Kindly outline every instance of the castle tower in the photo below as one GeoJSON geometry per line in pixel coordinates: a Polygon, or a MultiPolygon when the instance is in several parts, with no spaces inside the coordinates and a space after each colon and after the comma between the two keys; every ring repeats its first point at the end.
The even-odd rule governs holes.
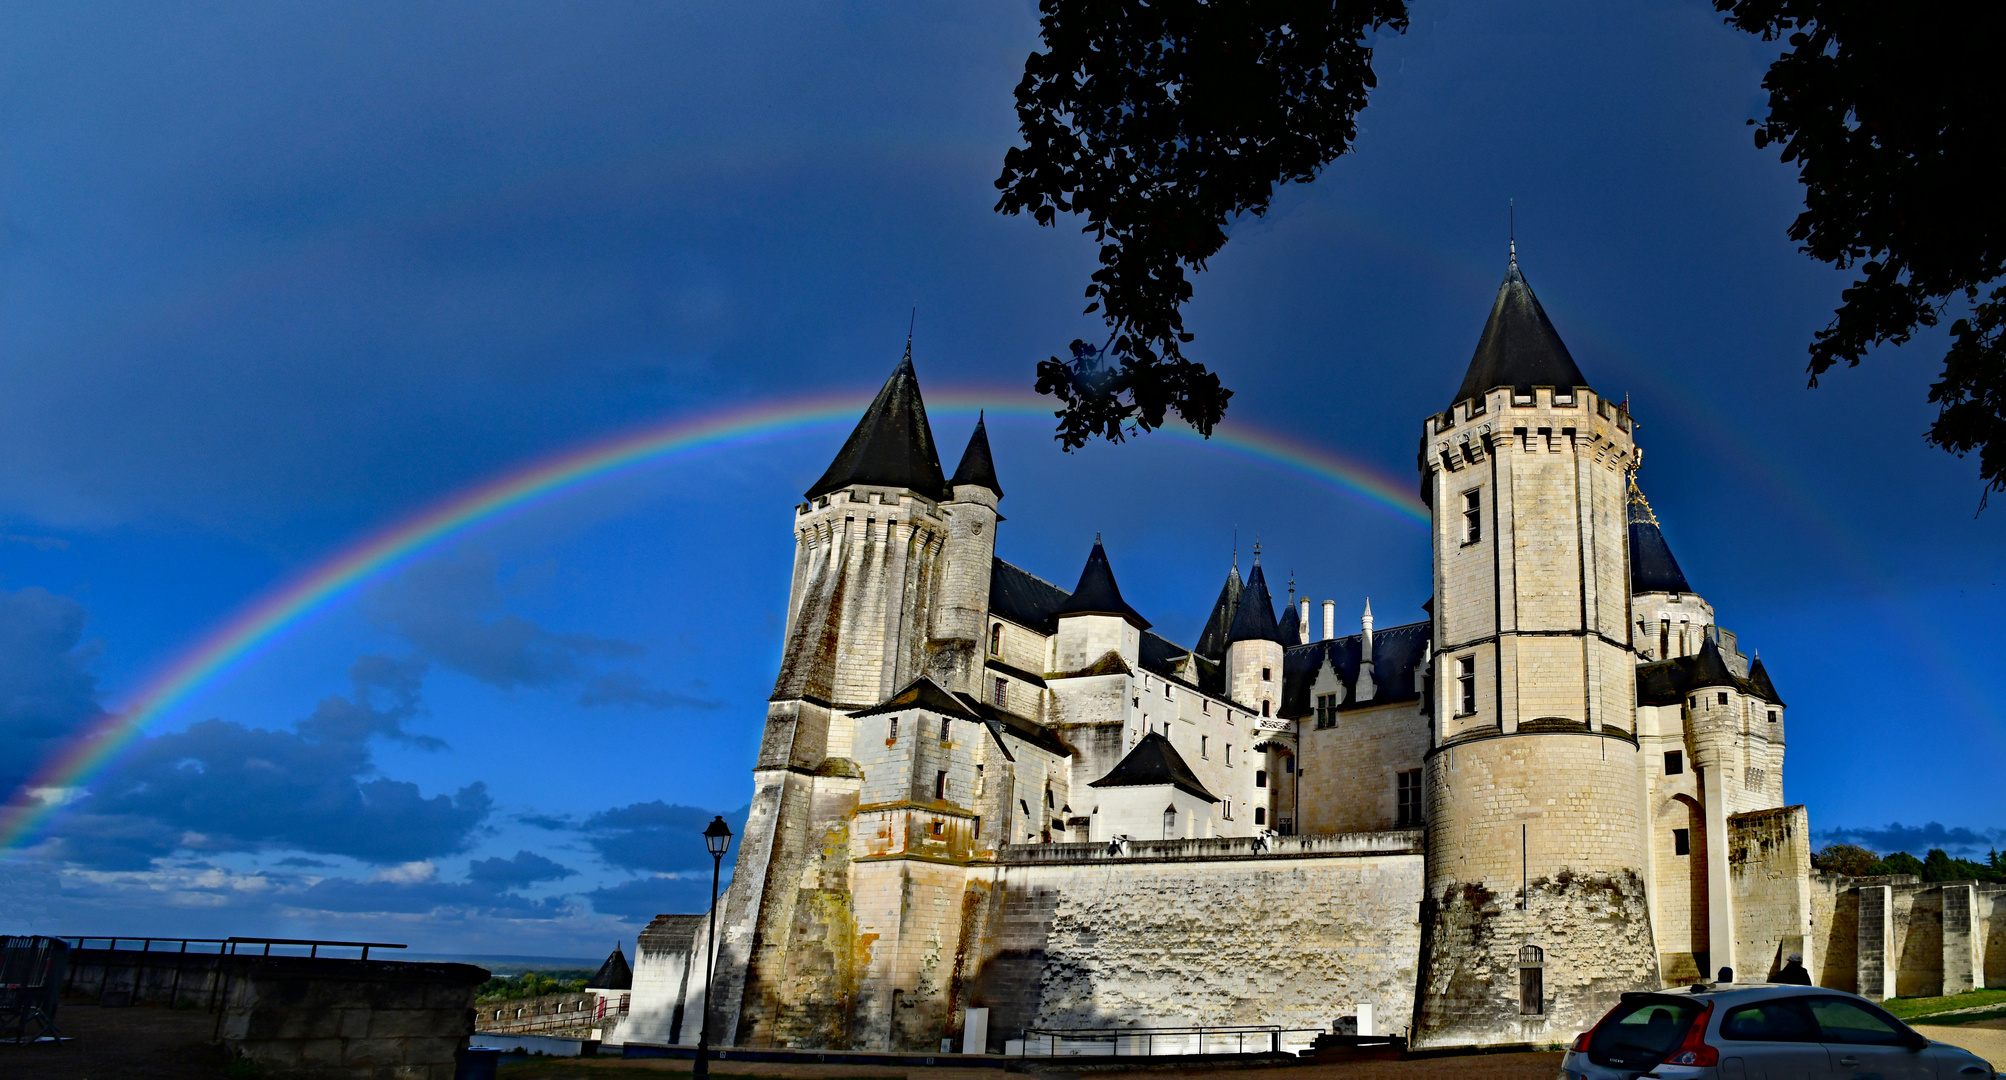
{"type": "Polygon", "coordinates": [[[1057,669],[1062,672],[1084,671],[1113,652],[1131,671],[1139,664],[1141,635],[1151,624],[1123,600],[1101,541],[1098,535],[1078,582],[1070,597],[1054,611],[1057,628],[1055,649],[1057,669]]]}
{"type": "Polygon", "coordinates": [[[1227,644],[1244,588],[1244,583],[1237,567],[1236,551],[1231,568],[1194,649],[1198,655],[1215,662],[1224,662],[1227,644]]]}
{"type": "Polygon", "coordinates": [[[986,624],[997,525],[1002,519],[997,509],[1003,495],[996,474],[984,419],[980,416],[954,475],[949,481],[948,527],[939,572],[928,667],[934,679],[949,689],[981,695],[980,678],[984,656],[998,646],[986,624]]]}
{"type": "Polygon", "coordinates": [[[1636,483],[1634,472],[1628,480],[1627,517],[1631,555],[1632,627],[1633,647],[1641,663],[1695,655],[1715,618],[1711,605],[1692,591],[1662,533],[1658,519],[1636,483]]]}
{"type": "MultiPolygon", "coordinates": [[[[783,655],[754,772],[754,794],[721,919],[712,1031],[723,1046],[842,1040],[819,1018],[781,1007],[796,926],[814,938],[828,929],[814,925],[814,908],[795,914],[800,896],[849,887],[843,835],[855,810],[862,777],[852,750],[853,714],[881,703],[923,674],[942,552],[951,533],[952,505],[919,389],[908,342],[906,352],[829,467],[792,514],[796,544],[783,655]]],[[[977,494],[968,515],[993,534],[993,502],[983,509],[977,494]]],[[[823,1002],[824,1012],[841,1012],[845,1003],[823,1002]]]]}
{"type": "Polygon", "coordinates": [[[1624,480],[1636,457],[1628,412],[1591,390],[1518,269],[1514,253],[1465,378],[1446,411],[1425,420],[1419,466],[1433,524],[1435,708],[1424,783],[1428,846],[1421,980],[1414,1029],[1417,1045],[1559,1041],[1591,1026],[1624,992],[1657,987],[1658,967],[1646,898],[1645,780],[1635,735],[1636,699],[1624,480]]]}
{"type": "Polygon", "coordinates": [[[1225,651],[1226,686],[1234,701],[1262,716],[1273,716],[1281,705],[1284,651],[1281,632],[1260,562],[1257,544],[1253,566],[1238,604],[1225,651]]]}

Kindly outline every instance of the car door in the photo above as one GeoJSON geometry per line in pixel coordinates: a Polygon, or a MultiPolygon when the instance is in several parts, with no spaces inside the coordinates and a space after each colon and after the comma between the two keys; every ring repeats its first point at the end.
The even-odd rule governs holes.
{"type": "Polygon", "coordinates": [[[1718,1028],[1721,1076],[1735,1080],[1823,1080],[1830,1075],[1830,1057],[1819,1030],[1801,997],[1778,997],[1727,1007],[1718,1028]]]}
{"type": "Polygon", "coordinates": [[[1863,1001],[1836,997],[1805,998],[1832,1061],[1831,1075],[1842,1080],[1935,1080],[1935,1061],[1926,1051],[1927,1041],[1889,1015],[1863,1001]]]}

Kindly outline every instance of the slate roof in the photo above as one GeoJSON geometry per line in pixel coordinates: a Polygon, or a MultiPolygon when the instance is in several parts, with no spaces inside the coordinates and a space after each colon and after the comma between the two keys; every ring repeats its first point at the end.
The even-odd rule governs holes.
{"type": "Polygon", "coordinates": [[[1001,498],[1003,493],[996,476],[990,445],[986,433],[986,423],[983,415],[979,414],[978,420],[954,475],[948,483],[948,488],[964,485],[972,485],[986,488],[1001,498]]]}
{"type": "Polygon", "coordinates": [[[917,709],[974,721],[982,719],[977,713],[967,707],[958,696],[942,687],[928,676],[921,676],[899,692],[874,706],[854,713],[853,717],[864,717],[917,709]]]}
{"type": "Polygon", "coordinates": [[[1303,644],[1285,651],[1282,703],[1277,714],[1284,718],[1295,718],[1313,714],[1312,685],[1326,662],[1331,662],[1346,690],[1341,710],[1419,699],[1413,676],[1430,641],[1432,623],[1423,622],[1374,630],[1373,639],[1373,676],[1376,692],[1370,700],[1357,701],[1357,683],[1362,647],[1362,634],[1303,644]]]}
{"type": "MultiPolygon", "coordinates": [[[[991,566],[990,613],[1048,635],[1056,632],[1057,612],[1068,602],[1069,594],[1065,590],[997,557],[991,566]]],[[[1188,650],[1155,633],[1145,630],[1141,635],[1138,660],[1143,669],[1160,677],[1186,685],[1217,697],[1224,697],[1224,676],[1218,660],[1201,655],[1193,658],[1199,676],[1195,682],[1174,673],[1181,662],[1189,654],[1188,650]]]]}
{"type": "Polygon", "coordinates": [[[1774,704],[1783,705],[1758,658],[1746,679],[1735,676],[1728,667],[1714,640],[1708,636],[1698,654],[1641,665],[1637,670],[1638,704],[1643,705],[1674,705],[1682,703],[1695,690],[1720,687],[1729,688],[1774,704]]]}
{"type": "Polygon", "coordinates": [[[1764,665],[1758,655],[1753,661],[1747,681],[1758,696],[1779,706],[1784,704],[1777,694],[1764,665]]]}
{"type": "Polygon", "coordinates": [[[1152,786],[1169,785],[1210,802],[1219,802],[1203,785],[1168,739],[1159,733],[1151,732],[1143,737],[1107,775],[1090,783],[1092,787],[1152,786]]]}
{"type": "Polygon", "coordinates": [[[1216,660],[1223,660],[1228,639],[1244,587],[1235,560],[1195,647],[1197,654],[1216,660]]]}
{"type": "Polygon", "coordinates": [[[593,977],[587,981],[586,986],[595,989],[630,990],[632,983],[632,971],[618,943],[615,948],[593,977]]]}
{"type": "Polygon", "coordinates": [[[1228,638],[1228,643],[1251,640],[1281,641],[1281,631],[1274,614],[1273,603],[1265,581],[1263,570],[1256,558],[1239,603],[1228,638]]]}
{"type": "Polygon", "coordinates": [[[1096,614],[1122,617],[1142,631],[1151,625],[1122,598],[1102,543],[1097,537],[1075,589],[1054,614],[1096,614]]]}
{"type": "Polygon", "coordinates": [[[1287,605],[1279,625],[1279,641],[1286,648],[1297,646],[1302,643],[1299,614],[1296,606],[1292,603],[1287,605]]]}
{"type": "Polygon", "coordinates": [[[1576,387],[1588,384],[1519,270],[1514,253],[1464,380],[1451,404],[1482,396],[1496,387],[1576,387]]]}
{"type": "Polygon", "coordinates": [[[1007,745],[1002,742],[1001,735],[1007,733],[1024,742],[1060,756],[1076,756],[1078,751],[1053,731],[1036,722],[998,708],[971,695],[958,692],[957,697],[971,710],[979,715],[997,737],[999,746],[1003,746],[1006,756],[1010,756],[1007,745]]]}
{"type": "Polygon", "coordinates": [[[910,340],[903,358],[887,380],[823,476],[805,493],[809,500],[857,484],[909,489],[935,500],[949,495],[912,363],[910,340]]]}
{"type": "Polygon", "coordinates": [[[1632,595],[1638,595],[1655,592],[1674,593],[1692,593],[1691,589],[1663,536],[1654,513],[1637,485],[1633,474],[1629,481],[1627,516],[1631,555],[1632,595]]]}

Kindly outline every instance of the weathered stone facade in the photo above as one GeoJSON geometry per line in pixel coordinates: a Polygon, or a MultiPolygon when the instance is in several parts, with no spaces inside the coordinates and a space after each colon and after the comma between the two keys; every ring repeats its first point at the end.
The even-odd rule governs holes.
{"type": "Polygon", "coordinates": [[[1160,636],[1124,599],[1099,541],[1070,592],[995,557],[1001,489],[980,423],[951,480],[941,469],[908,353],[823,477],[793,512],[796,550],[783,657],[754,774],[753,805],[720,916],[714,1001],[701,1000],[702,919],[663,915],[642,939],[627,1039],[691,1043],[705,1009],[720,1044],[930,1050],[960,1036],[966,1009],[986,1009],[992,1049],[1039,1030],[1270,1024],[1317,1031],[1369,1004],[1381,1030],[1433,1045],[1562,1042],[1592,1024],[1622,992],[1710,976],[1721,966],[1761,975],[1796,951],[1822,976],[1962,987],[2006,963],[2006,947],[1989,947],[1998,899],[1983,889],[1916,894],[1813,877],[1803,808],[1782,805],[1783,705],[1768,677],[1687,584],[1633,478],[1641,458],[1629,411],[1586,384],[1513,261],[1462,387],[1446,410],[1425,417],[1418,466],[1432,517],[1434,591],[1426,621],[1376,628],[1368,601],[1357,634],[1338,637],[1330,601],[1316,635],[1307,598],[1276,611],[1257,548],[1244,582],[1236,563],[1193,647],[1160,636]],[[1927,977],[1908,954],[1937,956],[1927,977]]]}

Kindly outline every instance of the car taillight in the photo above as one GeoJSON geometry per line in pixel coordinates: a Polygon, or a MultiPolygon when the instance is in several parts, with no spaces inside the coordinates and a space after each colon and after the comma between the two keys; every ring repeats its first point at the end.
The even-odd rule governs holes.
{"type": "Polygon", "coordinates": [[[1573,1052],[1580,1053],[1585,1053],[1588,1051],[1591,1038],[1593,1034],[1593,1029],[1582,1032],[1573,1043],[1571,1048],[1573,1052]]]}
{"type": "Polygon", "coordinates": [[[1669,1064],[1704,1067],[1718,1066],[1719,1056],[1718,1049],[1704,1042],[1704,1035],[1714,1004],[1709,1002],[1693,1022],[1681,1044],[1664,1061],[1669,1064]]]}

